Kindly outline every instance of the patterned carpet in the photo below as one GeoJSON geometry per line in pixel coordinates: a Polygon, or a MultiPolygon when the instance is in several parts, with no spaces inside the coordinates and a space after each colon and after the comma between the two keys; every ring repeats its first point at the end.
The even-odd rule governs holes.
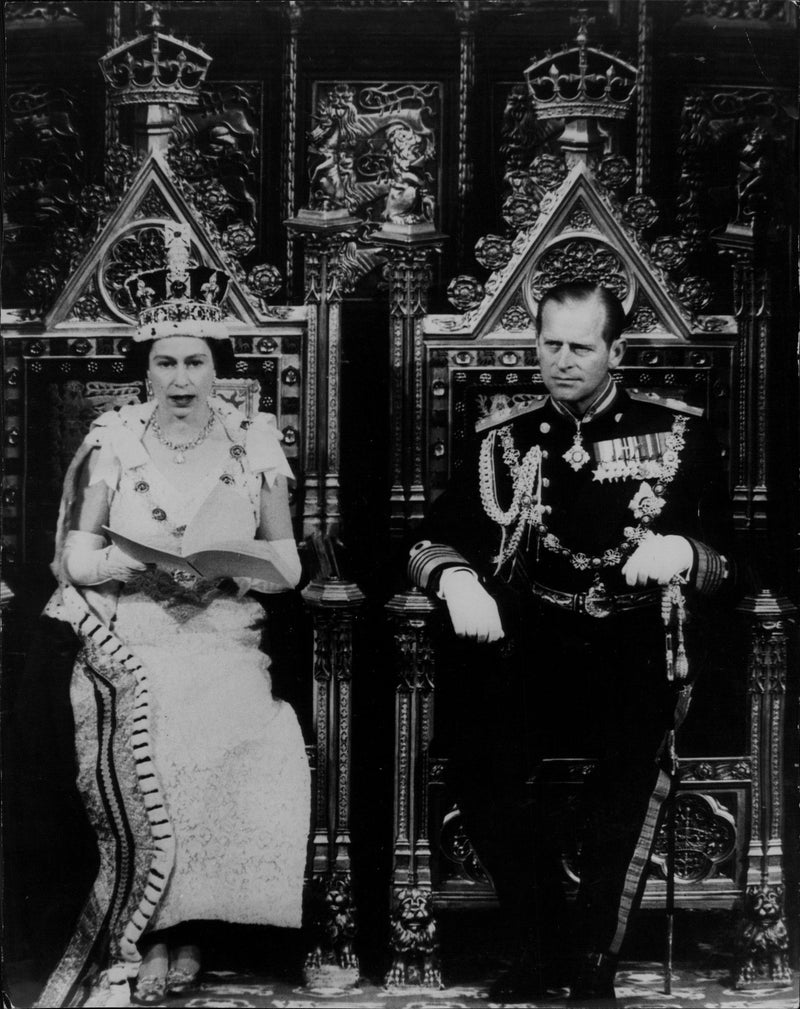
{"type": "MultiPolygon", "coordinates": [[[[489,1001],[486,986],[450,987],[438,992],[417,990],[400,995],[390,993],[367,982],[358,991],[340,992],[333,990],[310,992],[287,986],[271,985],[247,976],[228,976],[218,973],[206,978],[200,990],[190,997],[169,1000],[168,1005],[190,1009],[243,1009],[270,1007],[277,1009],[332,1009],[351,1006],[366,1009],[468,1009],[479,1006],[488,1009],[496,1004],[489,1001]]],[[[592,1002],[597,1009],[609,1006],[650,1009],[673,1007],[744,1009],[796,1009],[798,1002],[798,984],[781,992],[762,990],[744,993],[730,990],[728,977],[721,973],[705,973],[678,969],[673,980],[671,997],[663,995],[663,973],[660,964],[640,964],[621,969],[617,979],[617,1002],[592,1002]]],[[[566,1008],[566,989],[558,998],[529,1004],[542,1009],[550,1006],[566,1008]]]]}
{"type": "MultiPolygon", "coordinates": [[[[358,988],[345,991],[332,988],[308,991],[299,986],[296,967],[303,962],[305,947],[302,932],[225,926],[207,936],[207,968],[197,989],[181,997],[169,997],[164,1004],[169,1009],[409,1009],[491,1009],[487,985],[510,965],[511,940],[498,916],[488,911],[470,912],[460,910],[441,914],[442,966],[445,990],[411,989],[398,993],[384,990],[381,980],[388,965],[386,939],[378,917],[363,920],[360,931],[362,982],[358,988]]],[[[616,975],[616,1003],[593,1001],[591,1009],[732,1009],[798,1009],[798,975],[791,988],[738,991],[732,990],[733,919],[726,913],[683,912],[676,918],[672,994],[665,996],[663,964],[659,961],[664,949],[664,920],[659,912],[642,913],[628,944],[627,956],[616,975]]],[[[5,984],[14,1009],[30,1009],[44,981],[29,961],[5,962],[5,984]]],[[[574,1003],[566,1003],[566,989],[550,1000],[530,1004],[540,1009],[582,1009],[574,1003]]]]}
{"type": "MultiPolygon", "coordinates": [[[[440,991],[411,990],[402,994],[392,994],[366,980],[359,989],[344,991],[332,989],[311,991],[255,975],[217,971],[206,974],[197,990],[182,997],[171,997],[164,1002],[168,1009],[319,1009],[454,1009],[492,1008],[485,985],[453,986],[440,991]]],[[[679,1009],[796,1009],[798,1002],[798,979],[795,975],[793,987],[778,991],[765,989],[745,992],[732,991],[728,972],[677,967],[674,974],[671,997],[663,994],[663,968],[659,963],[624,964],[617,976],[617,1002],[591,1002],[592,1009],[614,1006],[624,1009],[679,1009]]],[[[33,1004],[34,992],[25,983],[10,986],[11,1006],[27,1009],[33,1004]]],[[[566,990],[557,998],[528,1004],[539,1009],[567,1009],[566,990]]],[[[569,1004],[570,1009],[576,1009],[574,1002],[569,1004]]]]}

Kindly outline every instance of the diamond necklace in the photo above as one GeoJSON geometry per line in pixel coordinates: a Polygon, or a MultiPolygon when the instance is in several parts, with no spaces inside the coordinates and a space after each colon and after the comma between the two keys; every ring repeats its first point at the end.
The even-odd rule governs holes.
{"type": "Polygon", "coordinates": [[[154,413],[151,423],[152,429],[159,443],[176,453],[173,461],[177,464],[183,464],[186,460],[186,452],[199,446],[208,436],[215,422],[215,413],[211,411],[208,421],[198,434],[193,440],[183,443],[174,443],[167,439],[162,430],[154,413]]]}

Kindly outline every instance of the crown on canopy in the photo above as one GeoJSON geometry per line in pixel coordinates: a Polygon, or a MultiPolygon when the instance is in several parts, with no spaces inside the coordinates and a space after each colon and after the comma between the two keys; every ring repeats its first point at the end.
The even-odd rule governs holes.
{"type": "Polygon", "coordinates": [[[589,18],[585,9],[581,9],[576,20],[578,25],[577,45],[539,59],[526,69],[525,75],[538,119],[589,117],[600,119],[623,119],[628,113],[634,98],[637,79],[637,68],[619,57],[588,46],[588,25],[595,19],[589,18]]]}
{"type": "Polygon", "coordinates": [[[161,30],[161,22],[157,3],[153,3],[150,31],[120,45],[106,53],[99,61],[106,84],[110,103],[115,106],[157,103],[190,106],[199,105],[200,91],[213,58],[202,49],[161,30]]]}

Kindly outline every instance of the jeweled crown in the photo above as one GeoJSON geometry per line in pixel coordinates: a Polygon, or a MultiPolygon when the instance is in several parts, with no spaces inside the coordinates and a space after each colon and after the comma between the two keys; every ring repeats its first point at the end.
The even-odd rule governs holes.
{"type": "Polygon", "coordinates": [[[205,338],[227,338],[229,334],[224,322],[224,311],[222,303],[228,288],[229,276],[223,271],[191,263],[189,234],[186,225],[168,224],[165,229],[166,268],[138,273],[127,280],[126,285],[132,302],[138,313],[139,326],[135,338],[137,342],[179,335],[187,335],[205,338]]]}
{"type": "Polygon", "coordinates": [[[580,117],[615,119],[625,118],[633,101],[637,78],[637,68],[616,56],[588,46],[588,26],[592,20],[582,8],[577,18],[578,30],[576,39],[577,45],[539,59],[525,70],[525,76],[538,119],[574,119],[580,117]]]}
{"type": "Polygon", "coordinates": [[[98,62],[105,79],[110,103],[115,106],[155,103],[189,106],[200,104],[200,90],[212,61],[211,57],[202,49],[162,31],[159,10],[154,2],[150,31],[120,45],[106,53],[98,62]]]}

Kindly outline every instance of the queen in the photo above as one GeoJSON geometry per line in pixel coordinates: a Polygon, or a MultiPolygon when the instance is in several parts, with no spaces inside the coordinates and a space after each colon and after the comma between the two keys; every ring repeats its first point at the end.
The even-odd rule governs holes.
{"type": "MultiPolygon", "coordinates": [[[[109,1004],[161,1005],[166,994],[186,993],[195,983],[201,968],[200,923],[213,920],[299,928],[309,820],[309,769],[297,717],[289,704],[272,695],[269,657],[259,649],[264,609],[252,592],[276,592],[296,585],[301,573],[289,512],[287,482],[292,477],[273,416],[259,412],[252,420],[212,395],[214,380],[233,368],[233,350],[218,307],[198,296],[209,271],[198,268],[196,279],[172,241],[165,276],[132,277],[132,291],[142,281],[165,297],[142,312],[132,355],[148,378],[150,401],[103,414],[94,423],[68,471],[59,519],[54,570],[60,584],[45,613],[72,625],[81,642],[71,679],[78,789],[97,838],[100,870],[71,941],[40,998],[41,1006],[73,1004],[88,976],[100,977],[109,1004]],[[269,540],[282,580],[204,579],[141,563],[108,540],[108,530],[176,554],[204,546],[204,540],[269,540]],[[170,301],[176,283],[191,296],[170,301]]],[[[222,298],[227,277],[215,277],[222,298]]]]}

